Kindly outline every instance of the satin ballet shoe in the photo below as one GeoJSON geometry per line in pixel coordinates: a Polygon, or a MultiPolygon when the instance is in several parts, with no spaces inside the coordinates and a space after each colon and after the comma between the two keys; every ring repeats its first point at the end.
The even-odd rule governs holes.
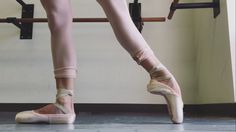
{"type": "MultiPolygon", "coordinates": [[[[16,122],[19,123],[41,123],[58,124],[69,124],[74,123],[76,116],[73,112],[73,114],[69,112],[69,110],[62,105],[57,102],[53,104],[53,105],[63,112],[63,114],[41,114],[37,113],[33,110],[29,111],[25,111],[17,113],[15,119],[16,122]]],[[[57,93],[57,100],[62,97],[69,96],[73,96],[73,94],[72,90],[63,89],[59,89],[57,93]]]]}
{"type": "MultiPolygon", "coordinates": [[[[181,95],[180,95],[177,93],[171,88],[167,85],[163,83],[161,83],[158,81],[165,80],[174,79],[174,77],[172,76],[161,76],[163,77],[152,78],[150,82],[147,86],[148,93],[149,92],[153,94],[162,95],[165,99],[167,103],[168,109],[169,114],[173,123],[175,124],[179,124],[183,122],[183,108],[184,106],[181,95]]],[[[162,68],[155,68],[157,69],[153,69],[156,71],[160,70],[162,68]]]]}

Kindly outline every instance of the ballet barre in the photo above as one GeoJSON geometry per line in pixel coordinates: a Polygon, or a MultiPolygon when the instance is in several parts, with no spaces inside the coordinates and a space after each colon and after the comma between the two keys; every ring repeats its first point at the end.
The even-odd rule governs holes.
{"type": "Polygon", "coordinates": [[[212,0],[212,2],[195,3],[179,3],[179,0],[174,0],[171,5],[170,7],[170,11],[168,17],[168,19],[172,19],[172,18],[174,14],[177,9],[193,9],[208,8],[213,8],[214,19],[215,18],[220,14],[220,0],[212,0]]]}
{"type": "MultiPolygon", "coordinates": [[[[47,23],[48,21],[48,19],[46,18],[19,18],[13,17],[10,17],[6,18],[0,18],[0,23],[14,23],[12,24],[19,23],[16,25],[23,23],[47,23]]],[[[106,18],[73,18],[73,22],[78,23],[85,23],[89,22],[94,23],[99,23],[108,22],[110,21],[106,18]]],[[[145,22],[165,22],[166,20],[166,18],[164,17],[149,17],[145,18],[142,18],[142,21],[145,22]]]]}
{"type": "MultiPolygon", "coordinates": [[[[48,21],[48,19],[46,18],[23,18],[10,17],[3,19],[4,18],[0,18],[0,23],[9,23],[13,24],[21,30],[20,40],[21,39],[32,39],[32,33],[33,23],[47,23],[48,21]]],[[[74,18],[73,21],[75,23],[101,23],[108,22],[110,21],[106,18],[74,18]]],[[[141,18],[142,20],[140,21],[145,22],[165,22],[166,20],[166,18],[164,17],[151,17],[149,18],[141,18]]],[[[143,27],[139,27],[140,28],[139,30],[141,33],[142,28],[143,27]]]]}
{"type": "MultiPolygon", "coordinates": [[[[20,35],[20,39],[32,39],[33,29],[33,23],[47,23],[49,19],[45,18],[34,18],[34,4],[27,4],[22,0],[16,0],[22,7],[22,9],[21,18],[11,17],[4,18],[0,18],[0,23],[9,23],[13,24],[18,27],[21,31],[20,35]]],[[[174,15],[176,10],[179,9],[190,9],[209,8],[213,8],[214,16],[215,19],[220,13],[220,0],[211,0],[214,2],[194,3],[179,3],[179,0],[173,0],[173,1],[170,7],[170,11],[168,17],[168,19],[172,19],[173,15],[174,15]]],[[[134,0],[134,2],[129,4],[129,9],[130,15],[135,25],[140,32],[141,32],[143,28],[144,22],[165,22],[167,18],[163,17],[148,17],[146,18],[141,16],[141,3],[138,2],[138,0],[134,0]]],[[[98,23],[109,22],[107,18],[73,18],[73,22],[80,23],[86,22],[93,23],[98,23]]]]}
{"type": "MultiPolygon", "coordinates": [[[[33,29],[33,23],[47,23],[49,19],[45,18],[34,18],[34,4],[27,4],[22,0],[16,0],[22,7],[21,18],[11,17],[4,18],[0,18],[0,23],[9,23],[13,24],[20,29],[20,39],[32,39],[33,29]]],[[[144,22],[165,22],[167,18],[163,17],[148,17],[146,18],[141,16],[141,3],[138,2],[138,0],[134,0],[134,2],[129,4],[129,9],[131,17],[135,25],[140,32],[141,32],[143,28],[144,22]]],[[[108,22],[110,21],[106,18],[73,18],[73,22],[78,23],[101,23],[108,22]]]]}

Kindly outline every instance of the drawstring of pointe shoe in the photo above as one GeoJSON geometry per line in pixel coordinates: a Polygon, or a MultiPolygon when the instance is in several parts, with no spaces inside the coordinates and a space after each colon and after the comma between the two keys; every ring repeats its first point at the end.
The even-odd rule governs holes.
{"type": "Polygon", "coordinates": [[[159,64],[159,65],[153,68],[149,71],[149,73],[152,79],[158,79],[156,80],[161,81],[170,80],[172,78],[171,75],[167,75],[164,73],[165,67],[161,64],[159,64]]]}
{"type": "Polygon", "coordinates": [[[65,114],[69,113],[69,110],[62,105],[58,102],[58,99],[62,97],[68,96],[72,97],[73,95],[73,90],[69,90],[64,88],[59,88],[57,91],[56,100],[57,101],[53,104],[58,108],[65,114]]]}

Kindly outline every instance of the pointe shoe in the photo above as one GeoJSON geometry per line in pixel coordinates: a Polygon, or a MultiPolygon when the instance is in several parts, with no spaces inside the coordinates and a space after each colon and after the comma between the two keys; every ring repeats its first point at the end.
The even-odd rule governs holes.
{"type": "MultiPolygon", "coordinates": [[[[20,112],[16,114],[15,121],[18,123],[41,123],[58,124],[69,124],[74,123],[76,116],[73,112],[73,114],[69,112],[69,110],[62,105],[57,102],[56,103],[52,104],[64,113],[62,114],[42,114],[36,113],[36,112],[32,110],[30,111],[26,111],[20,112]]],[[[73,94],[72,90],[63,89],[59,89],[57,95],[57,99],[61,97],[69,96],[73,96],[73,94]]]]}
{"type": "MultiPolygon", "coordinates": [[[[183,122],[183,108],[184,106],[181,95],[180,95],[175,91],[167,85],[163,83],[158,82],[158,81],[165,80],[173,79],[175,78],[171,75],[172,76],[166,76],[154,78],[152,78],[150,82],[147,86],[148,93],[149,92],[153,94],[162,95],[165,99],[167,103],[168,109],[169,114],[173,123],[175,124],[179,124],[183,122]]],[[[150,74],[157,71],[162,69],[163,66],[161,64],[160,66],[156,68],[151,71],[150,70],[150,74]]],[[[176,81],[175,79],[174,81],[176,81]]]]}

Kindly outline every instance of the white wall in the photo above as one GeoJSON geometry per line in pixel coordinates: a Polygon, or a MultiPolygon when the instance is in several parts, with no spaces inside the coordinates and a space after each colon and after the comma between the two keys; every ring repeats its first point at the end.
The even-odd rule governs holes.
{"type": "Polygon", "coordinates": [[[235,10],[236,4],[235,0],[228,0],[227,3],[227,9],[228,17],[229,21],[228,22],[230,42],[231,54],[232,67],[233,75],[234,87],[235,103],[236,101],[236,88],[235,84],[236,82],[236,78],[235,73],[236,75],[235,68],[236,68],[235,63],[236,57],[235,59],[236,54],[235,53],[236,49],[235,44],[235,14],[236,16],[235,12],[236,12],[235,10]]]}
{"type": "MultiPolygon", "coordinates": [[[[210,76],[205,76],[205,72],[196,70],[197,66],[200,62],[204,62],[202,66],[207,66],[202,70],[212,70],[207,61],[211,58],[207,58],[203,55],[217,55],[219,49],[223,48],[223,53],[229,52],[229,43],[224,35],[210,36],[215,38],[219,37],[224,39],[214,40],[217,44],[213,44],[213,39],[205,39],[203,34],[207,35],[215,29],[217,34],[222,28],[223,32],[227,32],[226,26],[221,27],[221,20],[225,19],[224,10],[222,15],[216,20],[212,20],[212,13],[207,11],[200,14],[204,16],[204,20],[199,20],[200,24],[196,25],[192,10],[186,11],[177,11],[173,19],[164,23],[145,23],[143,35],[160,59],[173,73],[181,86],[185,103],[195,103],[202,102],[206,99],[209,102],[228,102],[232,100],[230,87],[231,81],[229,77],[230,69],[229,65],[228,54],[224,54],[223,59],[227,58],[225,62],[220,62],[218,59],[214,58],[213,64],[223,64],[219,67],[226,67],[226,71],[219,72],[210,76]],[[210,77],[215,76],[220,76],[224,74],[223,84],[216,87],[210,87],[205,88],[204,78],[214,82],[220,80],[211,80],[210,77]],[[197,28],[201,23],[205,28],[210,25],[209,32],[203,33],[206,31],[201,28],[197,28]],[[217,89],[217,95],[212,95],[210,100],[206,96],[217,89]],[[215,100],[221,93],[225,93],[227,97],[223,97],[219,100],[215,100]],[[204,46],[208,49],[214,47],[217,49],[209,53],[204,46]],[[204,57],[200,58],[199,51],[196,47],[202,51],[201,52],[204,57]],[[226,86],[228,83],[226,90],[220,89],[220,86],[226,86]],[[194,36],[199,32],[203,36],[194,36]],[[213,28],[217,25],[220,28],[213,28]],[[199,42],[195,37],[199,37],[199,42]],[[197,72],[199,72],[199,82],[197,72]],[[198,97],[203,97],[200,101],[198,97]],[[207,94],[204,93],[207,89],[207,94]]],[[[76,44],[76,49],[78,53],[79,71],[77,82],[76,93],[75,99],[77,103],[131,103],[154,104],[164,103],[164,99],[158,96],[152,95],[146,92],[146,85],[149,81],[149,77],[142,68],[137,65],[121,47],[116,40],[109,24],[95,24],[87,23],[85,24],[74,24],[73,38],[76,44]]],[[[50,42],[49,32],[46,24],[34,24],[34,35],[32,40],[19,40],[19,30],[15,27],[9,24],[0,24],[0,103],[45,103],[54,101],[55,86],[53,76],[49,42],[50,42]]],[[[98,4],[93,0],[72,0],[76,17],[103,17],[105,16],[98,4]]],[[[140,0],[143,4],[143,16],[167,16],[170,4],[173,0],[140,0]]],[[[13,0],[0,4],[0,17],[16,16],[20,16],[21,7],[13,0]]],[[[38,1],[33,1],[36,6],[35,13],[35,17],[46,17],[44,12],[38,1]]],[[[28,3],[33,2],[29,0],[24,0],[28,3]]],[[[196,19],[201,18],[196,15],[196,19]]],[[[189,0],[184,1],[189,3],[189,0]]]]}
{"type": "Polygon", "coordinates": [[[197,62],[198,84],[198,88],[197,103],[230,103],[234,102],[234,93],[232,65],[230,44],[229,35],[228,18],[226,0],[221,0],[221,14],[215,19],[213,19],[213,15],[212,10],[207,9],[199,10],[195,10],[195,42],[197,49],[197,62]]]}

